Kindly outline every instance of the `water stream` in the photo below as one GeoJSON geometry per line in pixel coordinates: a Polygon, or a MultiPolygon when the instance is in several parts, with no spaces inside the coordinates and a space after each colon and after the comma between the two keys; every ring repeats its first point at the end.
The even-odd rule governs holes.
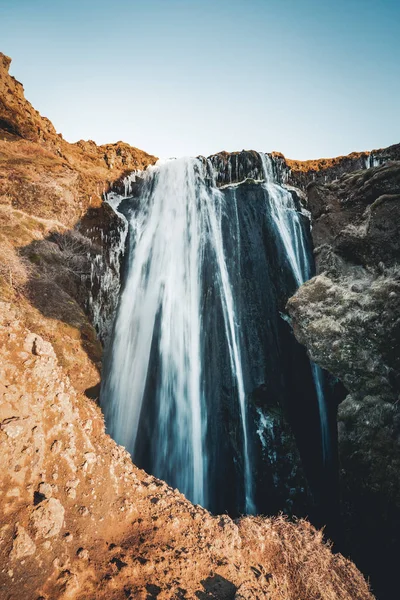
{"type": "MultiPolygon", "coordinates": [[[[277,183],[274,174],[272,158],[267,154],[260,153],[261,160],[265,182],[264,186],[267,190],[270,203],[270,210],[284,245],[294,275],[299,286],[312,277],[312,270],[307,251],[299,218],[299,213],[296,209],[292,194],[288,190],[277,183]]],[[[323,373],[320,367],[311,361],[311,367],[314,380],[319,409],[321,433],[322,457],[324,462],[328,461],[330,456],[330,445],[329,424],[324,389],[324,380],[323,373]]]]}
{"type": "MultiPolygon", "coordinates": [[[[126,274],[105,369],[101,400],[109,433],[133,455],[134,461],[180,490],[192,501],[216,510],[228,510],[231,505],[238,511],[253,514],[260,510],[255,462],[257,429],[249,399],[252,391],[267,380],[281,382],[274,395],[287,397],[288,392],[280,362],[294,350],[280,345],[279,308],[302,282],[311,276],[311,266],[305,233],[304,217],[295,205],[291,193],[275,181],[272,161],[268,155],[260,155],[264,180],[262,184],[231,186],[226,191],[216,188],[211,162],[193,158],[165,161],[147,169],[141,177],[140,192],[137,197],[125,201],[130,230],[126,274]],[[289,262],[292,273],[286,271],[284,254],[289,262]]],[[[325,421],[323,390],[318,368],[313,365],[312,374],[319,403],[324,452],[328,451],[329,441],[325,421]]]]}

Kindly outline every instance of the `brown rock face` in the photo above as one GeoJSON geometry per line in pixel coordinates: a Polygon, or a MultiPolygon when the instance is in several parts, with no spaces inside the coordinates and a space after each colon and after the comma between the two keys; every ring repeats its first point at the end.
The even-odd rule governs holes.
{"type": "Polygon", "coordinates": [[[30,520],[30,526],[35,533],[35,538],[47,538],[56,536],[60,531],[63,525],[65,509],[64,508],[58,499],[52,498],[43,501],[32,513],[30,520]]]}
{"type": "Polygon", "coordinates": [[[26,323],[33,322],[41,333],[52,342],[59,359],[66,367],[71,378],[80,390],[90,389],[95,390],[98,385],[101,350],[93,325],[104,330],[111,321],[114,304],[118,295],[119,276],[118,265],[112,263],[110,249],[114,244],[118,245],[121,222],[102,197],[114,180],[135,169],[142,169],[157,159],[122,142],[99,147],[93,142],[67,143],[57,134],[49,121],[41,116],[24,97],[22,85],[9,75],[10,59],[0,53],[0,299],[18,303],[26,323]],[[111,298],[101,298],[100,282],[104,277],[113,278],[111,298]],[[101,316],[101,323],[95,323],[95,313],[100,300],[105,310],[101,316]],[[108,246],[103,245],[102,240],[107,234],[108,246]]]}
{"type": "Polygon", "coordinates": [[[16,524],[16,532],[12,544],[12,549],[9,556],[11,561],[16,560],[20,560],[32,555],[36,552],[36,545],[29,536],[25,529],[18,524],[16,524]]]}
{"type": "Polygon", "coordinates": [[[102,203],[102,194],[109,189],[112,182],[135,169],[142,169],[156,161],[156,157],[150,155],[123,142],[98,146],[92,141],[80,141],[75,144],[68,143],[57,133],[49,120],[41,116],[25,98],[22,84],[9,75],[10,58],[0,52],[0,202],[42,218],[55,219],[70,227],[76,225],[90,207],[100,207],[102,203]]]}
{"type": "Polygon", "coordinates": [[[13,77],[9,75],[9,69],[12,59],[1,53],[0,54],[0,129],[4,131],[7,139],[17,137],[29,140],[35,142],[41,142],[53,148],[57,147],[58,137],[60,141],[62,136],[58,136],[53,126],[49,120],[40,116],[39,114],[25,98],[24,93],[23,85],[13,77]]]}
{"type": "Polygon", "coordinates": [[[212,516],[205,510],[188,502],[179,492],[136,468],[127,453],[105,434],[102,416],[97,406],[75,390],[48,343],[24,327],[16,310],[9,304],[0,302],[0,424],[2,467],[0,482],[0,598],[28,600],[41,597],[47,600],[70,598],[90,600],[132,598],[194,598],[295,600],[302,599],[372,600],[367,584],[353,564],[339,555],[333,555],[318,531],[305,521],[290,523],[281,518],[246,518],[234,523],[228,516],[212,516]],[[12,435],[8,435],[10,423],[14,424],[12,435]]]}
{"type": "Polygon", "coordinates": [[[349,174],[326,186],[314,184],[308,188],[308,200],[313,219],[312,232],[319,275],[301,287],[288,305],[297,338],[306,345],[312,358],[340,379],[350,393],[338,408],[342,498],[345,527],[346,548],[365,571],[371,574],[379,598],[391,598],[396,579],[394,558],[400,538],[400,487],[398,475],[400,471],[400,243],[400,162],[393,161],[381,167],[349,174]]]}

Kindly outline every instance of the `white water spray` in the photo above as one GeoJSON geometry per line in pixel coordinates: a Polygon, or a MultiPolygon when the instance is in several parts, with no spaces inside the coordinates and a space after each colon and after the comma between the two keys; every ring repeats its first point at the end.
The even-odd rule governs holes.
{"type": "Polygon", "coordinates": [[[243,472],[247,512],[254,512],[248,445],[246,405],[234,300],[224,253],[221,223],[224,197],[221,192],[207,183],[205,166],[201,160],[189,158],[164,162],[147,170],[139,208],[131,220],[133,246],[126,286],[122,295],[115,327],[110,369],[105,394],[113,400],[105,405],[106,418],[111,434],[135,456],[135,450],[146,387],[151,382],[150,363],[154,347],[161,360],[154,391],[157,398],[157,453],[154,470],[156,475],[163,476],[173,469],[176,486],[193,501],[204,505],[206,501],[207,453],[204,446],[207,426],[207,411],[202,380],[201,333],[201,279],[205,248],[211,249],[215,260],[215,275],[223,314],[232,374],[237,386],[243,439],[243,472]]]}
{"type": "MultiPolygon", "coordinates": [[[[296,209],[292,195],[289,190],[276,183],[271,157],[267,154],[260,153],[264,179],[264,185],[267,191],[272,215],[280,236],[283,242],[290,265],[298,286],[301,285],[311,277],[311,270],[307,255],[300,223],[300,215],[296,209]]],[[[327,410],[323,387],[323,373],[319,366],[310,361],[319,408],[323,462],[328,460],[330,453],[330,445],[329,426],[327,410]]]]}

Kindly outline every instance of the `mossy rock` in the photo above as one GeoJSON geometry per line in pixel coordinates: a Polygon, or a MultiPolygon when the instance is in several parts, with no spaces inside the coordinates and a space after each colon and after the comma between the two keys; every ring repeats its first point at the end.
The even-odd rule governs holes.
{"type": "Polygon", "coordinates": [[[42,259],[40,255],[35,253],[32,253],[28,255],[29,260],[33,263],[36,264],[40,264],[42,263],[42,259]]]}

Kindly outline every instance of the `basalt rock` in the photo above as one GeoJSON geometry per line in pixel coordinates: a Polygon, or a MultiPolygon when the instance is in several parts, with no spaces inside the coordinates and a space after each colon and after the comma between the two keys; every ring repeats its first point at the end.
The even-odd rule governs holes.
{"type": "MultiPolygon", "coordinates": [[[[325,184],[335,181],[344,175],[400,160],[400,143],[387,148],[374,150],[370,152],[354,152],[346,156],[315,160],[299,161],[290,159],[278,152],[271,152],[272,162],[275,180],[281,183],[292,187],[297,194],[305,191],[310,183],[325,184]]],[[[242,150],[241,152],[220,152],[209,157],[213,170],[209,177],[214,177],[217,185],[221,186],[239,183],[247,179],[259,180],[264,178],[260,153],[253,151],[242,150]]]]}
{"type": "Polygon", "coordinates": [[[342,381],[350,395],[339,405],[338,422],[342,504],[344,523],[344,547],[369,574],[380,598],[391,598],[396,582],[394,557],[400,540],[400,488],[398,475],[400,468],[400,233],[400,162],[392,161],[380,167],[348,174],[327,185],[313,184],[308,188],[308,203],[313,222],[312,232],[319,275],[301,287],[288,304],[296,336],[308,349],[310,356],[342,381]]]}
{"type": "Polygon", "coordinates": [[[277,161],[283,163],[288,171],[287,177],[287,181],[292,185],[305,191],[311,182],[323,184],[329,183],[334,181],[345,175],[358,171],[372,168],[393,161],[400,160],[400,143],[386,148],[363,152],[353,152],[349,155],[332,158],[326,158],[311,160],[299,161],[285,158],[281,153],[272,153],[277,161]]]}

